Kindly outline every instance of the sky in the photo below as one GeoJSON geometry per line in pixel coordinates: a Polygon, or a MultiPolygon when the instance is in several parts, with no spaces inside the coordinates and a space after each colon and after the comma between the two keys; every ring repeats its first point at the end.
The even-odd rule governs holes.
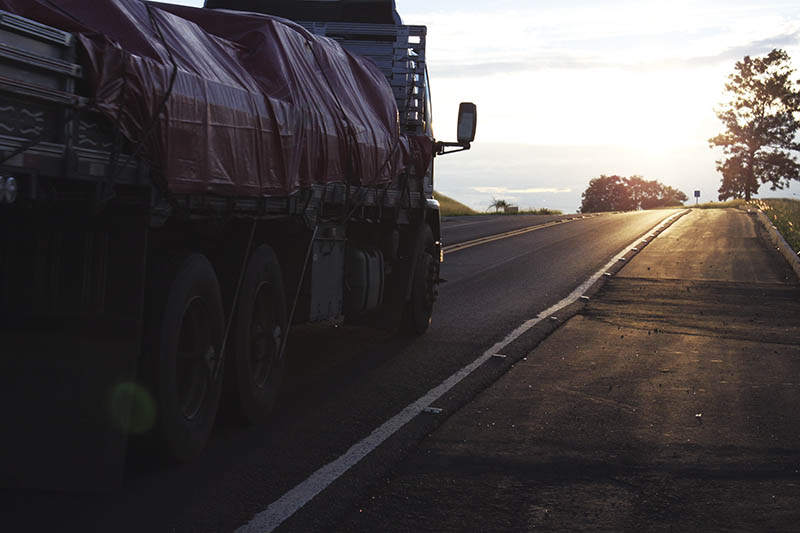
{"type": "MultiPolygon", "coordinates": [[[[546,207],[572,213],[580,208],[581,194],[591,178],[604,174],[639,175],[676,187],[692,198],[694,190],[701,190],[700,201],[716,200],[720,177],[714,166],[722,151],[709,149],[707,140],[723,130],[713,111],[724,98],[724,85],[737,60],[783,47],[794,60],[793,67],[800,68],[800,1],[621,1],[431,0],[395,0],[404,23],[427,25],[427,58],[434,112],[434,129],[438,140],[454,140],[458,102],[471,101],[478,105],[478,132],[471,151],[436,158],[436,189],[479,210],[485,210],[495,197],[523,207],[546,207]]],[[[800,198],[800,182],[787,190],[773,192],[763,184],[759,195],[800,198]]],[[[172,0],[187,5],[202,5],[202,0],[172,0]]]]}

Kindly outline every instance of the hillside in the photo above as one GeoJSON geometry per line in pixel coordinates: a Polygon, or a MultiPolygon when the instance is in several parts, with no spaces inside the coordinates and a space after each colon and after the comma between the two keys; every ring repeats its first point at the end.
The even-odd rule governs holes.
{"type": "Polygon", "coordinates": [[[440,214],[443,216],[468,215],[476,215],[480,213],[459,202],[447,196],[436,191],[434,191],[434,198],[440,202],[440,214]]]}

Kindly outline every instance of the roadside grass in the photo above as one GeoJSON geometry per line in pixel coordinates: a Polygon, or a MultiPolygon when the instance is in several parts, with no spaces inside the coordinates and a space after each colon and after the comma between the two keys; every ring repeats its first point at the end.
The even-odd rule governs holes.
{"type": "Polygon", "coordinates": [[[765,213],[795,252],[800,252],[800,201],[791,199],[778,199],[770,198],[752,202],[765,213]]]}
{"type": "Polygon", "coordinates": [[[434,198],[440,202],[440,216],[466,216],[485,215],[489,214],[494,215],[512,215],[516,214],[537,215],[559,215],[564,214],[559,210],[555,210],[547,208],[520,210],[514,213],[496,212],[479,212],[437,191],[434,191],[434,198]]]}
{"type": "Polygon", "coordinates": [[[447,196],[436,191],[434,191],[434,198],[440,202],[440,215],[445,216],[479,215],[480,213],[457,201],[447,196]]]}
{"type": "MultiPolygon", "coordinates": [[[[563,211],[546,208],[540,208],[536,209],[521,210],[516,214],[547,215],[562,215],[563,211]]],[[[507,214],[513,214],[512,212],[507,214]]]]}
{"type": "Polygon", "coordinates": [[[746,204],[743,199],[736,199],[723,202],[710,202],[702,203],[698,205],[691,204],[682,206],[685,208],[713,209],[718,208],[737,208],[746,204]]]}

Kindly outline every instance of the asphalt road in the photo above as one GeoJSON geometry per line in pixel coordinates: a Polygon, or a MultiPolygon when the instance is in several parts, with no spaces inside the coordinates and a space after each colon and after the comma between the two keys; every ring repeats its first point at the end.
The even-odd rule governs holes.
{"type": "Polygon", "coordinates": [[[571,214],[567,215],[491,215],[448,217],[442,217],[442,228],[443,244],[447,246],[487,236],[500,234],[529,227],[560,221],[568,221],[596,216],[588,214],[571,214]]]}
{"type": "MultiPolygon", "coordinates": [[[[249,519],[326,464],[334,460],[377,427],[486,350],[520,324],[562,299],[624,248],[674,212],[652,211],[577,219],[445,255],[443,278],[432,327],[424,337],[400,339],[378,330],[330,324],[297,328],[289,342],[290,369],[286,387],[279,400],[274,418],[264,427],[246,429],[223,425],[214,433],[206,455],[196,464],[179,466],[132,460],[124,488],[110,493],[70,495],[19,491],[0,493],[3,522],[19,530],[62,529],[136,531],[230,531],[247,523],[249,519]]],[[[287,531],[325,530],[338,521],[386,471],[441,423],[434,415],[412,422],[283,525],[287,531]]],[[[545,221],[534,217],[491,217],[480,228],[473,216],[465,223],[444,221],[444,241],[453,243],[504,231],[545,221]]],[[[468,381],[448,400],[452,406],[463,405],[497,376],[468,381]]],[[[517,350],[531,349],[538,340],[521,338],[517,350]]]]}
{"type": "Polygon", "coordinates": [[[763,230],[753,217],[739,210],[695,210],[675,222],[629,261],[571,318],[531,352],[520,357],[506,374],[454,414],[364,496],[335,531],[530,531],[534,530],[669,531],[797,531],[800,505],[800,342],[800,283],[786,261],[762,235],[763,230]]]}

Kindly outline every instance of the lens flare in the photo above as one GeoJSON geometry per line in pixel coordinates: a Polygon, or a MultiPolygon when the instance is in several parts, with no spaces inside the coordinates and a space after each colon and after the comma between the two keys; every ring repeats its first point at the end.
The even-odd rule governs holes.
{"type": "Polygon", "coordinates": [[[144,433],[152,429],[155,423],[156,413],[156,405],[151,393],[139,384],[132,382],[124,382],[116,385],[112,388],[108,404],[108,411],[114,426],[125,433],[136,434],[144,433]]]}

